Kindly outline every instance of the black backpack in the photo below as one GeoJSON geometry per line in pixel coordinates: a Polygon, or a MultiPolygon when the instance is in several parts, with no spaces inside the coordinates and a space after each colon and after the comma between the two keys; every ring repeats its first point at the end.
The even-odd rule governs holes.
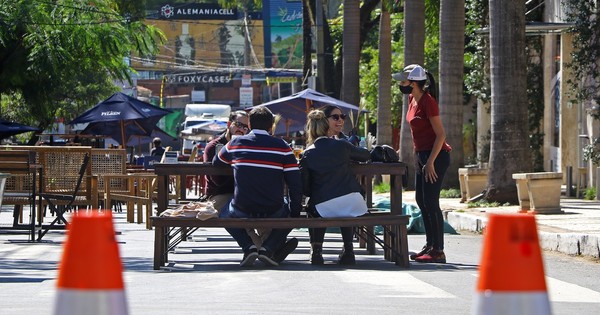
{"type": "Polygon", "coordinates": [[[391,146],[387,145],[375,145],[371,151],[371,162],[379,162],[390,163],[399,162],[399,157],[395,150],[391,146]]]}

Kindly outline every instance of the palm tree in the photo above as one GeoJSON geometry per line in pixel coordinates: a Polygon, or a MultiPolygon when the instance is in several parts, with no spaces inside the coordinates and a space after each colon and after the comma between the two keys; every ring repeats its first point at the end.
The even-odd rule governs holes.
{"type": "Polygon", "coordinates": [[[389,7],[391,4],[389,0],[382,1],[379,34],[379,78],[377,116],[377,144],[392,144],[391,123],[391,62],[391,25],[389,7]]]}
{"type": "Polygon", "coordinates": [[[464,59],[464,42],[465,20],[464,0],[442,0],[439,17],[440,25],[439,79],[439,96],[440,112],[446,133],[447,141],[453,146],[451,164],[446,174],[445,186],[452,187],[458,187],[458,168],[463,166],[464,157],[463,146],[463,135],[462,131],[463,123],[463,81],[464,59]]]}
{"type": "MultiPolygon", "coordinates": [[[[359,73],[360,51],[360,13],[359,0],[344,0],[343,49],[343,61],[341,99],[342,100],[351,104],[358,105],[360,100],[359,97],[359,73]]],[[[348,128],[348,122],[345,127],[348,128]]]]}
{"type": "MultiPolygon", "coordinates": [[[[406,0],[404,6],[404,65],[415,64],[419,64],[423,65],[424,61],[425,25],[425,5],[423,0],[406,0]]],[[[406,95],[403,101],[402,120],[400,135],[400,160],[407,164],[409,171],[409,175],[408,188],[414,188],[414,149],[409,127],[405,120],[408,107],[408,98],[406,95]]]]}
{"type": "Polygon", "coordinates": [[[525,23],[525,2],[520,0],[489,0],[490,22],[490,56],[492,101],[491,102],[491,141],[488,183],[484,198],[489,201],[518,203],[516,186],[512,177],[512,173],[527,172],[532,170],[528,132],[528,124],[526,82],[525,23]]]}

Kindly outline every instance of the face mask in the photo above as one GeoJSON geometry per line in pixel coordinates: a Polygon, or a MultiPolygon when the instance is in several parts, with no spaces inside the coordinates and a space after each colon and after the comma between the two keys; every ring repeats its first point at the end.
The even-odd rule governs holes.
{"type": "Polygon", "coordinates": [[[410,86],[402,86],[401,84],[400,89],[400,91],[404,94],[411,94],[413,89],[412,86],[408,85],[410,86]]]}

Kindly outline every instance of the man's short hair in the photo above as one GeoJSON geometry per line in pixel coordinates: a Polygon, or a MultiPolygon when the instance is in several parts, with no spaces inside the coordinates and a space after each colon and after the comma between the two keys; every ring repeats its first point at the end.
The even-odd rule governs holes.
{"type": "Polygon", "coordinates": [[[231,113],[229,117],[229,121],[232,122],[237,121],[237,117],[239,116],[248,117],[248,113],[247,112],[242,110],[238,110],[231,113]]]}
{"type": "Polygon", "coordinates": [[[249,114],[249,122],[252,129],[259,129],[267,131],[270,131],[273,126],[274,118],[273,114],[267,107],[263,106],[258,106],[251,110],[249,114]]]}
{"type": "Polygon", "coordinates": [[[161,139],[157,137],[153,139],[153,143],[156,145],[160,145],[162,141],[161,140],[161,139]]]}

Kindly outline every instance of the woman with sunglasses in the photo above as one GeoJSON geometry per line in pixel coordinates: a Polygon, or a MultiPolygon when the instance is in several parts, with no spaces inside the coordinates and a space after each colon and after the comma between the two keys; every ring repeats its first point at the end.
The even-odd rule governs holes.
{"type": "Polygon", "coordinates": [[[348,117],[344,114],[343,114],[340,108],[336,106],[332,105],[327,105],[318,109],[323,111],[327,119],[331,136],[337,139],[349,139],[343,132],[345,120],[348,117]]]}
{"type": "MultiPolygon", "coordinates": [[[[308,114],[305,129],[307,140],[307,147],[300,161],[300,166],[303,182],[303,193],[309,197],[307,211],[314,217],[355,217],[367,213],[367,207],[363,197],[360,193],[361,187],[350,169],[350,161],[367,161],[371,158],[368,150],[354,146],[350,142],[335,140],[334,136],[339,135],[340,131],[332,126],[332,115],[341,115],[341,112],[330,112],[329,117],[323,110],[313,110],[308,114]]],[[[356,264],[353,248],[353,227],[343,227],[341,229],[344,248],[339,257],[338,263],[344,265],[356,264]]],[[[322,248],[325,232],[325,228],[310,229],[311,255],[311,263],[317,265],[323,264],[322,248]]]]}
{"type": "Polygon", "coordinates": [[[415,199],[422,213],[426,234],[426,243],[420,252],[409,257],[415,261],[425,263],[445,263],[446,259],[444,251],[444,222],[439,203],[440,192],[445,173],[450,164],[450,153],[452,149],[445,140],[445,133],[440,116],[438,103],[430,91],[430,87],[435,87],[433,76],[420,66],[414,64],[405,67],[402,72],[393,74],[393,79],[400,81],[400,89],[403,94],[408,94],[409,106],[406,117],[410,127],[414,145],[416,169],[415,184],[415,199]],[[429,78],[429,85],[426,84],[429,78]]]}

